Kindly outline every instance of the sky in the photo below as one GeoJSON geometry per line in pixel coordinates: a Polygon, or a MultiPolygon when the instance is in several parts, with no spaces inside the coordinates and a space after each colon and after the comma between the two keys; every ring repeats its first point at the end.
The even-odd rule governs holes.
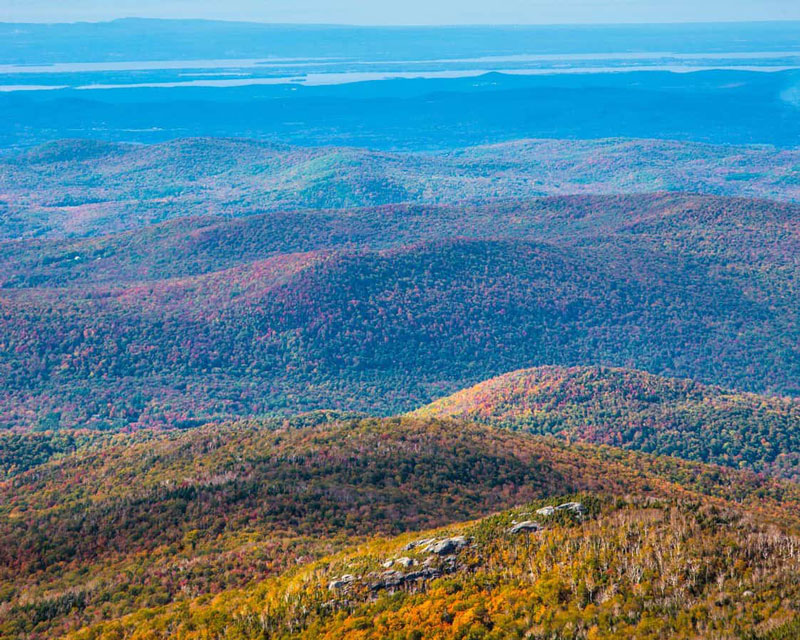
{"type": "Polygon", "coordinates": [[[0,0],[0,22],[54,22],[99,21],[127,17],[198,18],[265,22],[400,25],[435,24],[539,24],[685,22],[778,20],[800,20],[800,0],[0,0]]]}

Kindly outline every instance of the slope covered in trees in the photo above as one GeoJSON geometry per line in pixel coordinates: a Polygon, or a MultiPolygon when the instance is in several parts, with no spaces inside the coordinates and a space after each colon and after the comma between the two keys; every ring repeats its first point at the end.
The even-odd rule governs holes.
{"type": "Polygon", "coordinates": [[[446,239],[381,250],[360,249],[283,254],[216,272],[165,280],[65,288],[45,287],[7,289],[2,292],[0,370],[4,380],[1,423],[26,428],[82,425],[98,428],[192,422],[275,411],[333,408],[389,413],[416,408],[435,398],[507,371],[533,365],[593,363],[633,367],[668,375],[682,375],[735,388],[793,394],[798,393],[797,255],[797,219],[792,210],[743,208],[732,218],[729,210],[702,207],[621,223],[616,231],[541,243],[515,239],[446,239]]]}
{"type": "Polygon", "coordinates": [[[151,146],[114,144],[91,141],[58,141],[28,150],[0,154],[0,240],[41,237],[75,237],[100,235],[190,216],[240,217],[266,212],[332,208],[346,208],[406,203],[448,204],[563,194],[614,194],[674,191],[765,198],[797,202],[800,194],[796,173],[799,152],[759,146],[718,146],[684,142],[615,139],[594,141],[532,140],[435,153],[391,153],[339,147],[291,147],[247,140],[202,138],[171,141],[151,146]]]}
{"type": "Polygon", "coordinates": [[[457,417],[482,423],[545,434],[738,467],[800,479],[800,400],[736,392],[683,379],[666,378],[636,371],[598,367],[539,367],[505,374],[436,401],[414,412],[416,416],[457,417]]]}
{"type": "MultiPolygon", "coordinates": [[[[601,492],[607,495],[686,501],[746,510],[752,522],[794,530],[800,525],[796,516],[800,497],[797,486],[738,471],[610,448],[560,442],[458,421],[403,419],[337,420],[335,416],[311,415],[290,423],[252,421],[163,434],[117,435],[102,447],[84,448],[0,482],[0,591],[4,615],[0,631],[6,638],[40,638],[142,609],[240,588],[377,534],[392,534],[449,524],[529,501],[578,492],[601,492]]],[[[222,620],[239,610],[237,606],[211,616],[222,620]]]]}
{"type": "Polygon", "coordinates": [[[510,238],[569,246],[595,243],[614,235],[651,253],[680,251],[719,263],[751,261],[785,264],[796,247],[796,221],[800,216],[798,205],[759,200],[667,193],[643,195],[567,196],[504,200],[489,204],[429,205],[411,204],[341,210],[283,211],[231,219],[214,216],[183,218],[131,231],[99,237],[62,240],[26,239],[3,243],[0,255],[0,288],[84,286],[88,284],[133,282],[197,275],[217,271],[286,253],[362,248],[383,249],[455,237],[482,239],[510,238]],[[711,245],[721,254],[708,253],[711,245]],[[666,241],[681,243],[670,248],[666,241]]]}
{"type": "Polygon", "coordinates": [[[262,638],[335,639],[446,639],[571,638],[582,640],[633,638],[652,639],[737,638],[783,640],[796,637],[798,626],[797,546],[800,539],[736,509],[714,506],[690,499],[611,499],[601,494],[569,496],[538,502],[479,521],[360,546],[244,590],[226,592],[212,599],[140,613],[70,635],[77,640],[102,640],[132,637],[198,639],[218,635],[237,640],[262,638]],[[539,517],[541,531],[513,533],[513,525],[546,506],[554,506],[566,500],[579,500],[588,511],[581,517],[539,517]],[[442,558],[425,551],[425,544],[407,549],[419,540],[441,539],[462,536],[467,546],[442,558]],[[392,561],[399,569],[385,569],[392,561]]]}

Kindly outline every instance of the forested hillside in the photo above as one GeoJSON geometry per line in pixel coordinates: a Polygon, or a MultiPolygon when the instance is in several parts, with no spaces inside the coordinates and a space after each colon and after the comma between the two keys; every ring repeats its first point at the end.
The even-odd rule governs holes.
{"type": "Polygon", "coordinates": [[[3,243],[0,258],[0,288],[55,287],[104,283],[124,283],[197,275],[221,270],[282,254],[323,250],[384,249],[454,237],[481,239],[511,238],[569,246],[596,243],[614,235],[649,252],[698,254],[698,259],[737,265],[750,260],[794,266],[793,250],[797,248],[798,205],[759,200],[667,193],[644,195],[566,196],[504,200],[489,204],[429,205],[413,204],[347,209],[276,212],[229,220],[216,216],[188,217],[122,233],[93,238],[21,240],[3,243]]]}
{"type": "Polygon", "coordinates": [[[245,415],[324,408],[389,413],[408,410],[495,375],[529,366],[596,364],[633,367],[660,374],[686,376],[736,389],[792,395],[798,393],[798,262],[800,243],[796,205],[698,196],[648,195],[550,198],[480,206],[375,208],[343,213],[265,215],[235,221],[183,220],[105,238],[9,245],[0,313],[1,424],[29,429],[79,426],[98,429],[202,422],[245,415]]]}
{"type": "Polygon", "coordinates": [[[531,140],[434,153],[381,152],[345,147],[295,147],[238,139],[182,139],[149,146],[104,143],[96,141],[59,141],[26,150],[0,154],[0,240],[24,237],[76,237],[105,234],[189,216],[241,217],[266,212],[331,208],[345,208],[407,203],[446,204],[564,194],[617,194],[671,191],[754,197],[797,202],[800,196],[797,168],[800,156],[793,148],[780,150],[765,146],[728,146],[653,140],[531,140]]]}
{"type": "MultiPolygon", "coordinates": [[[[596,7],[574,11],[579,25],[523,25],[524,1],[506,0],[486,10],[486,25],[456,26],[486,2],[454,7],[453,26],[434,26],[447,8],[324,1],[316,10],[285,1],[139,3],[143,12],[177,12],[187,19],[57,23],[53,16],[118,15],[130,1],[11,2],[42,23],[0,23],[0,640],[800,640],[800,22],[700,23],[689,18],[736,19],[708,7],[656,7],[647,0],[626,0],[615,25],[596,7]],[[418,27],[312,25],[312,17],[361,16],[407,15],[418,27]],[[233,22],[248,13],[302,17],[303,25],[233,22]],[[635,17],[671,13],[680,21],[633,24],[635,17]],[[505,15],[518,18],[512,27],[487,24],[505,15]],[[219,11],[218,23],[195,17],[219,11]]],[[[568,0],[537,0],[536,21],[568,0]]],[[[753,16],[779,11],[750,0],[753,16]]]]}
{"type": "Polygon", "coordinates": [[[256,586],[183,605],[145,611],[70,635],[77,640],[102,640],[129,637],[200,639],[214,634],[238,640],[262,638],[332,639],[520,639],[573,638],[577,640],[736,638],[755,640],[788,640],[796,637],[800,624],[797,612],[797,537],[737,510],[685,499],[608,498],[604,494],[569,496],[535,503],[479,521],[360,546],[256,586]],[[556,511],[556,517],[539,515],[534,529],[530,516],[561,504],[581,506],[582,512],[556,511]],[[453,548],[445,554],[431,551],[446,544],[453,548]]]}
{"type": "Polygon", "coordinates": [[[502,375],[437,401],[414,412],[416,416],[458,417],[472,421],[519,430],[599,443],[737,467],[747,468],[800,480],[800,402],[795,399],[759,396],[701,384],[691,380],[666,378],[636,371],[598,367],[540,367],[502,375]]]}
{"type": "MultiPolygon", "coordinates": [[[[613,449],[563,443],[457,421],[404,419],[336,421],[335,416],[311,416],[287,423],[250,421],[161,434],[118,435],[98,447],[86,447],[0,482],[0,585],[3,638],[53,638],[57,632],[146,608],[239,588],[378,534],[394,534],[453,523],[533,500],[581,492],[619,496],[698,502],[726,510],[736,503],[752,520],[797,529],[798,486],[728,469],[613,449]]],[[[223,621],[239,609],[220,602],[223,621]]]]}

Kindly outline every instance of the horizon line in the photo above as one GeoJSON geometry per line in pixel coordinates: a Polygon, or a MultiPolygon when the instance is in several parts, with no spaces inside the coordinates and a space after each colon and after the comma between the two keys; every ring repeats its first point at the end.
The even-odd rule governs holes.
{"type": "Polygon", "coordinates": [[[282,27],[362,28],[472,28],[476,27],[497,28],[560,27],[622,27],[716,25],[800,25],[800,17],[788,19],[744,20],[737,19],[635,22],[546,22],[492,23],[483,22],[469,23],[405,23],[401,24],[377,23],[291,22],[273,22],[258,20],[213,18],[171,17],[126,16],[110,19],[61,21],[17,21],[1,20],[0,25],[63,26],[112,24],[118,22],[133,21],[180,22],[195,22],[252,25],[282,27]]]}

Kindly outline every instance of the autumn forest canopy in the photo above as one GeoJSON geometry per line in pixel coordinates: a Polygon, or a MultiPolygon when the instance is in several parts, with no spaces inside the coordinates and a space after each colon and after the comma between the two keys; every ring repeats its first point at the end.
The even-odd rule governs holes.
{"type": "Polygon", "coordinates": [[[241,22],[121,20],[107,23],[0,24],[0,640],[282,639],[789,640],[800,634],[800,23],[415,28],[260,25],[241,22]]]}

